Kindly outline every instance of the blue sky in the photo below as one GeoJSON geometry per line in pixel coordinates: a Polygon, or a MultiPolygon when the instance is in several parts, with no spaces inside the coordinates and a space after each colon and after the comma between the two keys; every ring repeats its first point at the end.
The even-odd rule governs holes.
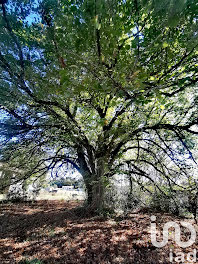
{"type": "MultiPolygon", "coordinates": [[[[29,16],[27,16],[26,20],[28,23],[29,24],[36,22],[41,22],[41,17],[38,15],[39,14],[33,11],[32,12],[29,16]]],[[[35,8],[37,8],[39,5],[41,1],[36,0],[32,7],[35,8]]]]}

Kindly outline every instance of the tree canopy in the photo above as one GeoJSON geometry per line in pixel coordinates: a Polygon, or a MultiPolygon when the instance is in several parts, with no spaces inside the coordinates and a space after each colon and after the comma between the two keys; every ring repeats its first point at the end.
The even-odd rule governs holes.
{"type": "MultiPolygon", "coordinates": [[[[55,170],[66,164],[82,174],[88,194],[88,202],[97,208],[102,206],[105,192],[105,187],[114,175],[124,174],[149,192],[144,182],[152,185],[163,193],[163,183],[172,188],[182,188],[183,174],[189,183],[193,174],[186,174],[196,162],[196,141],[198,118],[198,92],[197,88],[198,72],[198,5],[196,0],[181,0],[177,1],[165,0],[113,0],[109,1],[99,0],[61,1],[63,0],[9,1],[5,4],[1,0],[0,39],[0,107],[1,161],[14,168],[19,168],[24,172],[15,180],[26,179],[32,175],[39,177],[49,170],[55,170]]],[[[1,183],[2,189],[8,183],[3,179],[1,183]]]]}

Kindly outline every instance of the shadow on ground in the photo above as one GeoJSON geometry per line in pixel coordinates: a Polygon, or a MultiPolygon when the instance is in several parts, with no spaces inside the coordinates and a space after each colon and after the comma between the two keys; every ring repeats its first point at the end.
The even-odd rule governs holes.
{"type": "Polygon", "coordinates": [[[169,263],[167,249],[160,250],[153,247],[150,240],[150,216],[145,214],[131,214],[127,219],[104,219],[97,217],[83,217],[76,213],[75,207],[80,205],[75,202],[53,201],[38,201],[31,204],[0,204],[0,263],[4,264],[8,263],[13,264],[24,260],[39,259],[43,264],[60,263],[65,263],[70,264],[77,263],[84,264],[91,263],[96,264],[121,263],[146,264],[169,263]]]}

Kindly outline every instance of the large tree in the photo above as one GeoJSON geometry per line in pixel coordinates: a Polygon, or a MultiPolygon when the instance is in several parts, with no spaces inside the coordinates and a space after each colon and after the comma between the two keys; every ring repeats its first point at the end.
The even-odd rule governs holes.
{"type": "MultiPolygon", "coordinates": [[[[186,167],[191,165],[190,160],[196,162],[192,152],[195,145],[194,137],[198,134],[196,127],[198,123],[197,113],[198,45],[198,6],[196,0],[177,1],[165,0],[158,1],[154,0],[79,0],[62,1],[64,0],[16,1],[9,0],[6,4],[1,1],[0,38],[0,99],[1,121],[0,125],[1,139],[1,160],[14,168],[19,168],[24,172],[16,181],[35,175],[39,176],[64,164],[68,164],[82,174],[88,195],[88,203],[94,208],[101,208],[104,204],[105,187],[112,176],[116,174],[125,174],[132,180],[143,186],[144,180],[149,182],[162,192],[159,183],[165,182],[171,186],[179,186],[181,175],[186,172],[186,167]],[[156,183],[156,177],[160,180],[156,183]]],[[[2,181],[2,188],[6,186],[2,181]]]]}

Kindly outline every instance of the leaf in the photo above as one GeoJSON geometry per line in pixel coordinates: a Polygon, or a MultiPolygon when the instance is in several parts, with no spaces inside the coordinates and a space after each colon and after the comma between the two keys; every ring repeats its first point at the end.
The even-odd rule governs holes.
{"type": "Polygon", "coordinates": [[[162,105],[159,107],[163,110],[166,108],[164,107],[166,106],[162,105]]]}
{"type": "Polygon", "coordinates": [[[170,45],[166,42],[163,43],[163,48],[165,48],[169,46],[170,45]]]}

